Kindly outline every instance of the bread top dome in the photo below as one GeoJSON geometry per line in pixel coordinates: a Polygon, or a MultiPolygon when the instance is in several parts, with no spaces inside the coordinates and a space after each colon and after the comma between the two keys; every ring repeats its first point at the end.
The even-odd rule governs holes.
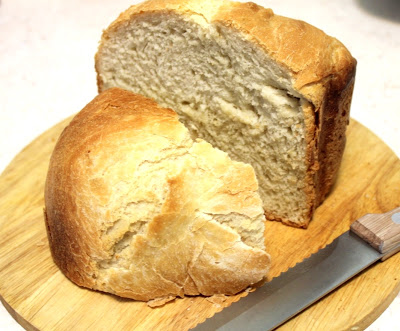
{"type": "Polygon", "coordinates": [[[159,107],[155,102],[139,95],[115,88],[102,93],[77,114],[59,138],[51,158],[45,189],[46,219],[49,240],[54,260],[67,277],[79,285],[139,300],[155,300],[159,304],[178,296],[191,295],[234,294],[262,280],[269,269],[269,259],[264,246],[264,216],[255,175],[251,166],[230,160],[227,154],[201,140],[193,141],[187,130],[172,110],[159,107]]]}

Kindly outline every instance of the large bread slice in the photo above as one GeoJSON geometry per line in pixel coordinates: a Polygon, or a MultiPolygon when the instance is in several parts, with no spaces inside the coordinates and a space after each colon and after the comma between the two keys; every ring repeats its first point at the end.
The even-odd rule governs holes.
{"type": "Polygon", "coordinates": [[[72,121],[60,136],[51,158],[45,189],[45,213],[50,245],[54,260],[66,276],[79,285],[138,300],[151,301],[153,305],[161,304],[178,296],[193,295],[234,294],[260,281],[265,277],[269,267],[269,257],[264,248],[264,216],[254,171],[251,166],[231,160],[226,154],[202,140],[193,141],[187,130],[172,110],[159,107],[154,101],[121,89],[109,89],[90,102],[72,121]]]}
{"type": "Polygon", "coordinates": [[[277,220],[300,227],[307,227],[315,209],[329,193],[339,167],[345,144],[345,132],[348,120],[355,73],[356,62],[349,52],[340,42],[307,23],[279,16],[253,3],[239,3],[222,0],[151,0],[130,8],[105,30],[96,57],[96,66],[99,91],[118,86],[152,98],[162,105],[174,109],[193,137],[200,137],[226,152],[234,159],[250,163],[255,169],[267,218],[277,220]]]}

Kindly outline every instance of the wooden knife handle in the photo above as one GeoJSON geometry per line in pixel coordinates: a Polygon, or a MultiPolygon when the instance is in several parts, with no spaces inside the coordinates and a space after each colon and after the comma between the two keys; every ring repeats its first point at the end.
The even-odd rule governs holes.
{"type": "Polygon", "coordinates": [[[367,242],[373,247],[381,253],[385,255],[385,259],[400,250],[400,207],[383,214],[366,214],[360,218],[351,225],[351,231],[356,234],[367,242]]]}

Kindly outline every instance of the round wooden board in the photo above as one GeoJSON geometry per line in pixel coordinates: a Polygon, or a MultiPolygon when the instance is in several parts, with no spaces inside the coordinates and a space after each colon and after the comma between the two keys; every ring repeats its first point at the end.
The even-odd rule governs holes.
{"type": "MultiPolygon", "coordinates": [[[[226,298],[223,302],[211,301],[202,297],[186,297],[155,309],[149,308],[145,303],[119,298],[111,295],[80,288],[67,280],[52,261],[48,245],[43,218],[43,189],[49,158],[59,134],[71,119],[67,119],[37,138],[18,155],[0,177],[0,295],[5,306],[19,323],[27,329],[34,330],[187,330],[238,299],[244,294],[226,298]]],[[[367,129],[355,121],[351,121],[348,131],[348,142],[337,182],[328,198],[317,210],[314,218],[307,230],[291,228],[276,222],[267,222],[266,227],[266,245],[273,261],[269,278],[275,277],[322,247],[347,230],[352,222],[364,214],[385,212],[400,205],[400,161],[388,147],[367,129]]],[[[400,291],[400,279],[399,275],[400,253],[383,262],[374,265],[282,326],[280,330],[327,330],[363,329],[379,316],[400,291]]]]}

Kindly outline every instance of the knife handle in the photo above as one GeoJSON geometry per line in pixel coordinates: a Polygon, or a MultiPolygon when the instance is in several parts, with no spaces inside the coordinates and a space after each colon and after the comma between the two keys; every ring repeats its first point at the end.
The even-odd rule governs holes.
{"type": "Polygon", "coordinates": [[[360,218],[351,225],[351,231],[359,236],[382,254],[384,254],[382,261],[400,250],[400,207],[383,214],[366,214],[360,218]]]}

